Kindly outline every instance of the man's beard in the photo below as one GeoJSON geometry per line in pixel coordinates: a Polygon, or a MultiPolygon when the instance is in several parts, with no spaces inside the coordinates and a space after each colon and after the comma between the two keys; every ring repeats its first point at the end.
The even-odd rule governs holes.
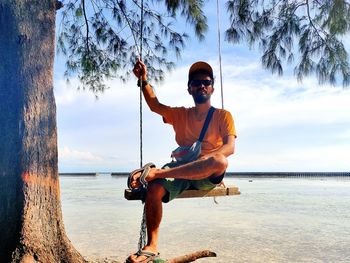
{"type": "Polygon", "coordinates": [[[203,104],[205,103],[210,99],[211,95],[209,94],[194,94],[193,97],[195,103],[198,104],[203,104]]]}

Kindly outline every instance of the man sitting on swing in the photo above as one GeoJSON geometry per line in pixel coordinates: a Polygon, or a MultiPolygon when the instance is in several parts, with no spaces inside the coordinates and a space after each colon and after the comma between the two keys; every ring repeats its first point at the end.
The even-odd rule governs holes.
{"type": "Polygon", "coordinates": [[[141,80],[142,91],[149,108],[163,117],[164,122],[172,125],[176,134],[176,142],[181,146],[171,154],[177,160],[165,165],[162,169],[157,169],[154,164],[148,163],[143,167],[132,172],[128,179],[129,189],[139,189],[147,186],[147,195],[145,203],[147,234],[147,245],[140,251],[128,257],[127,262],[147,262],[158,255],[157,245],[159,228],[162,217],[162,202],[166,203],[175,198],[185,190],[191,188],[202,190],[210,190],[222,182],[228,164],[227,157],[234,153],[236,133],[232,116],[228,111],[221,109],[216,109],[211,106],[210,98],[214,91],[214,85],[213,71],[210,65],[204,62],[196,62],[189,68],[188,85],[188,93],[193,97],[195,106],[191,108],[179,107],[171,107],[161,104],[147,81],[147,66],[139,59],[135,65],[133,71],[136,77],[141,80]]]}

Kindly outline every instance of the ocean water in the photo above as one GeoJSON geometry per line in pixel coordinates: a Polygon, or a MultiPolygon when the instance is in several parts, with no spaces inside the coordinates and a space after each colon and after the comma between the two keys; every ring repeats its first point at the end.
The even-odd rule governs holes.
{"type": "MultiPolygon", "coordinates": [[[[170,258],[200,250],[208,249],[217,253],[217,258],[201,258],[198,262],[308,262],[350,262],[350,178],[230,178],[225,178],[226,185],[237,185],[240,189],[242,195],[216,198],[217,204],[210,198],[179,199],[164,205],[163,220],[160,229],[159,248],[162,258],[170,258]]],[[[123,194],[126,184],[126,177],[112,177],[108,174],[103,174],[96,177],[60,177],[63,218],[68,236],[78,250],[88,259],[110,258],[122,263],[128,255],[136,251],[143,208],[141,202],[124,200],[123,194]]]]}

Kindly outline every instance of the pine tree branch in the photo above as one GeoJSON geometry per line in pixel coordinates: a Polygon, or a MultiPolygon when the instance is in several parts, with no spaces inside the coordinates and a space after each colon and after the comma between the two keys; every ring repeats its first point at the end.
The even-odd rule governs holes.
{"type": "MultiPolygon", "coordinates": [[[[151,10],[145,7],[144,8],[144,12],[148,14],[154,18],[159,24],[160,25],[168,30],[169,30],[169,32],[173,33],[177,33],[177,32],[173,30],[168,26],[165,23],[164,25],[163,21],[159,18],[160,17],[154,14],[156,13],[151,10]]],[[[133,0],[133,1],[137,7],[138,6],[141,9],[140,5],[136,2],[138,1],[133,0]]]]}
{"type": "Polygon", "coordinates": [[[85,4],[85,0],[82,0],[83,11],[86,27],[86,46],[88,54],[88,56],[90,55],[89,42],[89,29],[88,20],[86,14],[85,4]]]}
{"type": "Polygon", "coordinates": [[[56,0],[56,11],[62,8],[63,7],[63,3],[60,1],[56,0]]]}
{"type": "MultiPolygon", "coordinates": [[[[306,4],[307,12],[308,19],[310,24],[322,41],[323,42],[324,42],[326,46],[327,44],[327,43],[325,39],[321,36],[319,32],[322,29],[318,29],[315,24],[314,24],[312,19],[311,16],[310,11],[310,7],[309,0],[306,0],[306,4]]],[[[325,35],[326,34],[327,36],[327,33],[323,31],[325,35]]]]}
{"type": "Polygon", "coordinates": [[[134,33],[133,27],[131,25],[127,15],[126,15],[125,11],[119,1],[117,1],[117,5],[118,5],[127,23],[131,32],[136,46],[138,51],[139,55],[141,55],[141,53],[139,49],[139,47],[137,43],[138,43],[136,37],[134,33]]]}

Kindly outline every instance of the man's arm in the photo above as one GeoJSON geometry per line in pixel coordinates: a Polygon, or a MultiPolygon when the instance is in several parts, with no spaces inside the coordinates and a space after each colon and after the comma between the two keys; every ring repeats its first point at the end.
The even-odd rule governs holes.
{"type": "Polygon", "coordinates": [[[223,156],[227,157],[233,154],[234,154],[235,146],[235,137],[234,135],[230,135],[223,138],[223,145],[217,150],[201,157],[200,159],[205,159],[215,155],[219,153],[225,155],[223,156]]]}
{"type": "Polygon", "coordinates": [[[166,106],[158,101],[158,99],[155,94],[150,84],[146,84],[148,85],[143,86],[142,90],[143,92],[143,94],[148,106],[149,106],[150,110],[156,113],[161,114],[162,111],[163,113],[166,106]]]}
{"type": "Polygon", "coordinates": [[[139,80],[141,75],[142,85],[142,89],[144,97],[151,111],[161,114],[165,108],[166,106],[158,101],[158,99],[155,94],[151,86],[147,81],[147,68],[145,64],[140,60],[138,58],[138,60],[135,65],[133,71],[135,75],[139,80]],[[147,83],[148,84],[143,84],[143,83],[147,83]]]}

